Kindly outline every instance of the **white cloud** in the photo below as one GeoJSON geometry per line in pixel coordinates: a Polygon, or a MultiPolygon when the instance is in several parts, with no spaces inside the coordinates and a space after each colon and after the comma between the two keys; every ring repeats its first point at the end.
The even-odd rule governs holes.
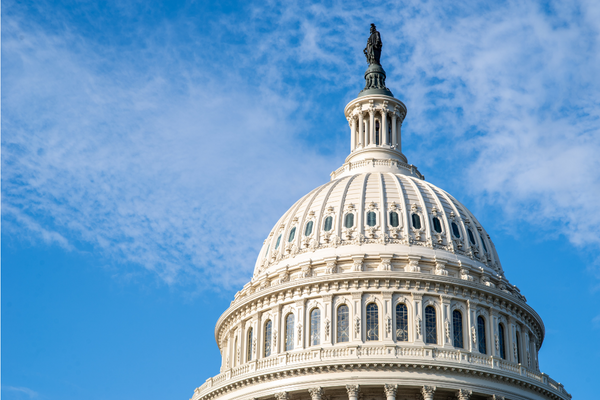
{"type": "Polygon", "coordinates": [[[17,392],[22,393],[26,395],[30,398],[34,398],[38,396],[39,394],[35,391],[25,387],[19,387],[7,386],[3,385],[2,388],[3,390],[13,392],[17,392]]]}

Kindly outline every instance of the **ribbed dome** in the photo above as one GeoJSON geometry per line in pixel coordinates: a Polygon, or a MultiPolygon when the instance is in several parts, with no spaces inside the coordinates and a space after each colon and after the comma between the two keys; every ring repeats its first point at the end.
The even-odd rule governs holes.
{"type": "Polygon", "coordinates": [[[443,259],[486,269],[493,275],[502,275],[502,269],[493,244],[484,229],[469,210],[445,191],[417,177],[402,173],[384,172],[362,173],[340,177],[315,189],[303,197],[284,214],[273,228],[265,242],[257,260],[254,273],[255,278],[265,273],[272,274],[295,265],[331,257],[355,254],[388,253],[394,255],[415,255],[433,259],[443,259]]]}

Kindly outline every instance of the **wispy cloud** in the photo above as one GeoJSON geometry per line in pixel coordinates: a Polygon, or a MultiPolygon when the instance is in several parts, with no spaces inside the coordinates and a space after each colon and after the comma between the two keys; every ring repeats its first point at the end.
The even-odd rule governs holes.
{"type": "Polygon", "coordinates": [[[24,394],[30,398],[34,398],[38,396],[38,392],[37,392],[26,387],[16,387],[3,385],[2,388],[3,391],[15,392],[24,394]]]}
{"type": "MultiPolygon", "coordinates": [[[[599,246],[600,215],[594,211],[600,194],[600,83],[596,71],[600,61],[598,21],[600,6],[593,2],[535,4],[518,2],[446,4],[415,2],[387,2],[370,6],[344,1],[329,6],[271,2],[243,6],[240,12],[219,15],[206,22],[206,33],[195,28],[204,24],[181,16],[147,25],[131,25],[131,30],[109,31],[100,39],[69,23],[69,16],[59,14],[52,29],[9,7],[3,22],[3,80],[3,217],[4,228],[76,248],[83,241],[116,263],[139,263],[168,283],[207,281],[236,287],[249,276],[260,244],[278,216],[302,194],[327,179],[327,174],[343,157],[348,146],[341,108],[358,91],[365,66],[362,51],[369,22],[377,22],[384,39],[384,60],[390,88],[410,107],[405,131],[413,145],[414,158],[431,170],[453,164],[453,173],[443,174],[485,202],[497,204],[515,221],[525,220],[548,231],[559,232],[578,245],[599,246]]],[[[124,17],[145,13],[120,6],[124,17]]]]}

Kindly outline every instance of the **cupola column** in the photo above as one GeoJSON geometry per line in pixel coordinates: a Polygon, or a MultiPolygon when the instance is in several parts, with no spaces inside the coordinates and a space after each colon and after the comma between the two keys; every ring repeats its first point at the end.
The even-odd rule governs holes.
{"type": "Polygon", "coordinates": [[[359,140],[359,144],[361,147],[365,147],[366,143],[365,138],[364,123],[363,118],[363,114],[362,110],[360,110],[358,116],[358,122],[359,140]]]}
{"type": "Polygon", "coordinates": [[[373,108],[371,107],[369,110],[369,117],[370,115],[369,124],[369,145],[373,145],[376,143],[375,140],[375,113],[373,108]]]}
{"type": "Polygon", "coordinates": [[[352,115],[349,119],[349,121],[351,129],[351,151],[354,151],[356,148],[356,117],[352,115]]]}
{"type": "Polygon", "coordinates": [[[388,145],[388,141],[387,138],[388,134],[387,123],[387,111],[384,107],[381,111],[381,139],[380,144],[384,145],[388,145]]]}
{"type": "Polygon", "coordinates": [[[391,117],[392,129],[392,142],[391,144],[394,148],[397,144],[397,116],[395,112],[393,112],[391,117]]]}
{"type": "Polygon", "coordinates": [[[397,384],[385,384],[384,386],[384,390],[386,398],[386,400],[396,400],[396,397],[398,386],[397,384]]]}
{"type": "Polygon", "coordinates": [[[346,385],[346,387],[348,395],[348,399],[351,400],[358,400],[360,388],[359,385],[346,385]]]}

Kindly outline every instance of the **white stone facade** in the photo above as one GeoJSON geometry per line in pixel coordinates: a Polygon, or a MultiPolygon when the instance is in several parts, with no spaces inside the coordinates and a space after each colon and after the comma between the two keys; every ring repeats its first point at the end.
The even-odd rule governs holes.
{"type": "Polygon", "coordinates": [[[427,182],[401,152],[401,125],[407,109],[398,99],[383,95],[368,95],[352,100],[344,110],[350,126],[351,152],[344,165],[331,174],[331,181],[313,190],[293,205],[273,227],[258,257],[252,280],[244,286],[216,324],[215,335],[222,355],[221,372],[195,390],[192,400],[227,399],[430,399],[571,399],[563,386],[539,371],[537,355],[544,338],[543,322],[516,287],[507,281],[493,243],[481,224],[465,207],[446,192],[427,182]]]}

